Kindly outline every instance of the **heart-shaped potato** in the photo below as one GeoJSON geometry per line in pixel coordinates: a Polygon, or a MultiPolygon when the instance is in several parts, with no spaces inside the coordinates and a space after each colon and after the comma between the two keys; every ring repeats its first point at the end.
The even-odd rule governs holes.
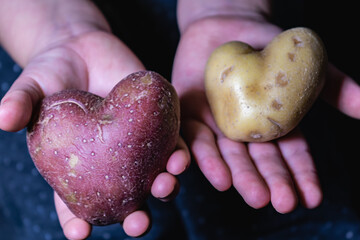
{"type": "Polygon", "coordinates": [[[105,99],[87,92],[76,90],[65,90],[43,99],[38,112],[28,129],[27,138],[29,152],[39,172],[57,193],[75,215],[95,225],[106,225],[123,221],[126,216],[140,207],[144,202],[150,191],[151,186],[155,177],[164,170],[168,159],[175,147],[178,139],[180,122],[179,101],[173,86],[157,73],[148,71],[141,71],[130,75],[119,82],[105,99]]]}
{"type": "Polygon", "coordinates": [[[224,135],[233,140],[248,142],[259,142],[268,141],[285,135],[296,126],[308,111],[318,96],[324,84],[324,75],[327,62],[327,55],[323,44],[319,37],[311,30],[306,28],[294,28],[283,32],[277,36],[261,51],[257,51],[245,43],[236,41],[226,43],[214,50],[207,63],[205,77],[205,87],[208,100],[217,125],[224,135]]]}

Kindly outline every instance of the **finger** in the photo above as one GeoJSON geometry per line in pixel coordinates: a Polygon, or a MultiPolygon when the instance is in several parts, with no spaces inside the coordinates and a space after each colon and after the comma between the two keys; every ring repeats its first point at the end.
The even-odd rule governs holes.
{"type": "Polygon", "coordinates": [[[353,79],[342,72],[330,63],[329,65],[327,75],[327,82],[323,90],[323,96],[325,100],[344,113],[352,117],[356,118],[360,118],[360,87],[353,79]]]}
{"type": "Polygon", "coordinates": [[[270,198],[269,191],[261,176],[260,176],[249,155],[246,145],[241,143],[236,142],[224,137],[222,137],[217,141],[223,157],[231,171],[232,181],[234,186],[247,204],[255,208],[259,208],[263,207],[268,204],[270,198]]]}
{"type": "Polygon", "coordinates": [[[286,165],[283,160],[279,150],[275,144],[271,142],[266,142],[262,143],[249,143],[249,152],[259,172],[264,179],[268,186],[270,191],[271,201],[272,205],[278,212],[282,213],[286,213],[292,211],[296,207],[297,203],[297,198],[296,193],[292,179],[286,165]]]}
{"type": "Polygon", "coordinates": [[[166,166],[168,172],[174,175],[178,175],[180,174],[187,169],[190,164],[190,154],[188,149],[183,139],[180,137],[175,151],[170,157],[167,164],[167,168],[166,166]]]}
{"type": "Polygon", "coordinates": [[[145,211],[141,210],[139,210],[132,213],[126,217],[123,223],[123,228],[126,234],[132,237],[138,237],[146,233],[150,226],[150,218],[149,214],[145,211]]]}
{"type": "Polygon", "coordinates": [[[1,102],[0,109],[0,129],[11,132],[18,131],[24,128],[30,120],[33,108],[33,99],[37,97],[32,97],[31,91],[25,87],[22,89],[10,89],[8,93],[4,97],[1,102]]]}
{"type": "Polygon", "coordinates": [[[311,155],[308,144],[298,129],[278,141],[279,147],[295,182],[301,200],[304,206],[308,208],[312,208],[317,207],[321,203],[322,199],[322,193],[319,180],[317,174],[316,168],[311,155]]]}
{"type": "Polygon", "coordinates": [[[205,176],[216,189],[220,191],[224,191],[231,187],[231,174],[226,164],[223,160],[221,156],[217,147],[214,135],[210,128],[203,124],[197,121],[193,120],[183,120],[184,133],[184,137],[188,143],[190,148],[197,163],[200,169],[205,176]]]}
{"type": "Polygon", "coordinates": [[[91,231],[91,225],[85,221],[81,219],[76,217],[67,207],[63,201],[60,198],[56,192],[54,194],[55,205],[56,209],[59,219],[60,224],[66,237],[71,240],[76,240],[85,239],[90,235],[91,231]]]}
{"type": "Polygon", "coordinates": [[[76,54],[66,49],[53,49],[32,60],[26,67],[3,98],[0,107],[0,128],[7,131],[17,131],[25,127],[29,121],[35,105],[45,96],[70,87],[76,87],[82,89],[86,88],[85,83],[86,77],[83,63],[76,54]]]}
{"type": "Polygon", "coordinates": [[[171,200],[176,196],[179,191],[179,185],[178,180],[174,176],[169,173],[165,172],[163,172],[158,175],[155,179],[152,185],[151,190],[152,195],[157,198],[163,201],[167,201],[171,200]]]}

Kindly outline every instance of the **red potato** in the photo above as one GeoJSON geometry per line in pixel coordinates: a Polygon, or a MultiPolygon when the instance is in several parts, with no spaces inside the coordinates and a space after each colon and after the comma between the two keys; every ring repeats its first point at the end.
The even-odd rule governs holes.
{"type": "Polygon", "coordinates": [[[76,90],[64,90],[46,98],[41,102],[38,113],[28,128],[27,139],[29,152],[39,172],[57,193],[75,215],[94,225],[105,225],[122,222],[127,215],[141,207],[149,194],[151,186],[156,176],[164,170],[168,159],[175,147],[179,136],[180,116],[179,101],[175,91],[171,84],[158,74],[149,70],[130,74],[116,85],[105,99],[87,92],[76,90]]]}

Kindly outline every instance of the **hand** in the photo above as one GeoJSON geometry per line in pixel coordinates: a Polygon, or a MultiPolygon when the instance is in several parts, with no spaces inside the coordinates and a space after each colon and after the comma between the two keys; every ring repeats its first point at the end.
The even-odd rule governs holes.
{"type": "Polygon", "coordinates": [[[205,176],[216,189],[223,191],[233,185],[241,195],[247,204],[255,208],[263,207],[271,201],[272,205],[278,212],[285,213],[291,211],[297,206],[298,196],[303,204],[310,209],[319,205],[322,199],[322,194],[314,163],[307,142],[297,129],[286,136],[275,141],[260,143],[244,143],[232,141],[224,136],[216,126],[206,99],[204,88],[204,71],[207,59],[217,46],[228,41],[237,40],[245,42],[257,49],[263,48],[282,30],[260,18],[256,19],[227,16],[214,16],[200,19],[188,25],[183,32],[175,59],[172,80],[181,100],[182,114],[182,125],[183,137],[188,144],[201,170],[205,176]]]}
{"type": "MultiPolygon", "coordinates": [[[[29,61],[22,73],[9,90],[2,100],[0,107],[0,128],[7,131],[16,131],[25,127],[28,123],[35,105],[43,97],[67,88],[75,88],[88,91],[104,97],[119,80],[133,72],[144,69],[143,65],[136,57],[121,41],[111,34],[105,31],[92,31],[77,36],[62,40],[43,49],[29,61]]],[[[180,174],[185,169],[189,162],[189,157],[184,142],[180,139],[177,149],[168,160],[167,171],[159,174],[155,180],[151,190],[154,196],[163,200],[173,197],[179,186],[178,182],[174,175],[180,174]]],[[[67,238],[72,239],[85,239],[91,232],[90,224],[74,216],[59,197],[55,193],[55,203],[60,223],[67,238]]],[[[150,218],[147,212],[140,210],[131,214],[124,220],[123,225],[125,232],[131,236],[138,236],[143,234],[148,228],[150,224],[150,218]]]]}

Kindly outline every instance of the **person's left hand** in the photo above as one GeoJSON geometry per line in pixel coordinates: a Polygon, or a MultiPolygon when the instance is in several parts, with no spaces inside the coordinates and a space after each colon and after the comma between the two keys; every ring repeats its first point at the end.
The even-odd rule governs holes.
{"type": "Polygon", "coordinates": [[[217,127],[215,123],[205,95],[204,84],[204,73],[206,62],[212,51],[218,46],[226,42],[236,40],[245,42],[257,49],[262,49],[279,33],[281,29],[263,20],[256,21],[247,18],[214,16],[202,19],[188,25],[182,34],[174,64],[172,80],[181,100],[182,118],[182,128],[183,136],[189,147],[200,169],[213,186],[220,191],[226,190],[232,185],[236,188],[247,204],[255,208],[260,208],[271,202],[273,206],[278,212],[285,213],[291,211],[297,206],[298,196],[303,204],[308,208],[313,208],[319,205],[322,199],[322,192],[308,144],[298,129],[283,137],[274,141],[259,143],[245,143],[233,141],[225,137],[217,127]]]}

